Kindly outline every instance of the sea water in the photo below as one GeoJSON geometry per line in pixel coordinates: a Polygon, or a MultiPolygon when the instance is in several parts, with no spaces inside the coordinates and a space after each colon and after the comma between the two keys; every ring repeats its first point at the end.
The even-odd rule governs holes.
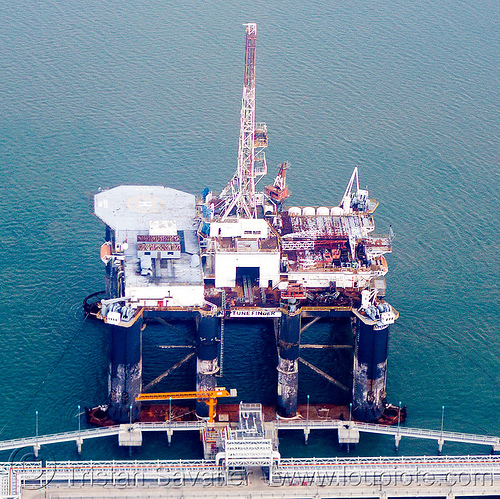
{"type": "MultiPolygon", "coordinates": [[[[391,224],[396,235],[393,254],[389,255],[388,300],[401,314],[390,333],[388,400],[408,405],[408,426],[439,429],[444,409],[444,430],[499,434],[500,389],[499,282],[499,51],[500,28],[498,4],[489,0],[389,0],[381,2],[297,0],[143,1],[77,0],[35,2],[19,0],[0,4],[0,213],[0,439],[35,435],[37,410],[39,434],[77,429],[79,408],[107,401],[107,338],[103,324],[86,320],[81,307],[84,296],[103,288],[104,270],[98,251],[104,237],[104,226],[93,214],[93,196],[100,190],[123,184],[163,185],[197,194],[207,187],[218,193],[235,172],[244,58],[244,22],[258,23],[257,88],[257,120],[267,122],[270,140],[267,155],[270,174],[260,185],[269,184],[281,161],[290,161],[291,205],[337,205],[354,166],[359,166],[361,185],[381,202],[376,214],[376,233],[388,233],[391,224]]],[[[219,383],[239,390],[242,401],[275,403],[275,346],[265,323],[237,323],[227,326],[224,377],[219,383]],[[260,352],[257,358],[240,361],[244,353],[260,352]]],[[[190,334],[188,326],[176,323],[172,329],[149,326],[144,333],[144,379],[147,383],[185,355],[181,350],[159,350],[159,344],[182,344],[190,334]]],[[[175,434],[170,448],[163,434],[146,434],[144,447],[132,453],[133,458],[197,458],[202,454],[198,437],[175,434]]],[[[335,432],[313,432],[306,447],[301,434],[280,435],[282,456],[339,456],[335,432]]],[[[332,384],[300,365],[299,403],[329,402],[336,392],[332,384]]],[[[82,459],[130,458],[128,450],[118,448],[116,437],[84,443],[82,459]]],[[[356,455],[393,455],[392,438],[363,434],[356,455]]],[[[188,362],[170,377],[166,386],[172,390],[194,389],[194,365],[188,362]]],[[[332,354],[313,351],[303,355],[333,375],[347,377],[332,354]]],[[[402,439],[400,454],[436,454],[436,442],[402,439]]],[[[316,343],[334,341],[340,332],[331,324],[319,324],[307,331],[316,343]]],[[[74,443],[48,447],[43,451],[56,459],[77,458],[74,443]]],[[[490,452],[487,448],[445,443],[444,453],[490,452]]]]}

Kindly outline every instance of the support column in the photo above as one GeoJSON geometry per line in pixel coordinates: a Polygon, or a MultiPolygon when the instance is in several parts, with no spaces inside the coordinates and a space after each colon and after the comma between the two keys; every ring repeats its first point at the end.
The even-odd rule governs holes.
{"type": "Polygon", "coordinates": [[[281,417],[295,417],[297,409],[298,379],[298,364],[301,322],[300,312],[296,311],[295,298],[288,302],[287,310],[283,310],[281,318],[278,339],[278,385],[277,389],[278,401],[278,412],[281,417]]]}
{"type": "MultiPolygon", "coordinates": [[[[108,388],[109,402],[108,413],[111,419],[117,423],[128,423],[136,421],[140,413],[140,404],[134,400],[140,394],[142,386],[142,342],[141,327],[143,323],[142,312],[131,321],[120,325],[107,323],[109,338],[109,359],[108,388]]],[[[106,299],[112,299],[121,296],[121,291],[123,287],[123,263],[119,260],[112,258],[106,263],[106,290],[105,295],[106,299]]],[[[114,245],[114,233],[107,225],[106,230],[106,240],[114,245]]]]}
{"type": "Polygon", "coordinates": [[[395,451],[397,451],[399,450],[399,446],[401,439],[401,435],[398,433],[399,434],[395,435],[395,451]]]}
{"type": "Polygon", "coordinates": [[[386,398],[387,359],[388,351],[389,325],[379,330],[376,325],[367,324],[358,318],[356,325],[356,336],[353,375],[353,416],[356,420],[369,422],[377,420],[383,414],[386,398]]]}
{"type": "MultiPolygon", "coordinates": [[[[197,366],[196,391],[207,391],[214,390],[216,386],[216,375],[219,371],[218,362],[218,345],[217,341],[219,337],[220,319],[216,316],[204,315],[200,315],[197,321],[197,366]]],[[[207,402],[196,402],[196,414],[200,417],[209,417],[209,408],[207,402]]]]}
{"type": "Polygon", "coordinates": [[[168,445],[170,448],[172,439],[173,433],[173,429],[169,428],[168,428],[166,432],[167,436],[168,445]]]}
{"type": "Polygon", "coordinates": [[[82,451],[83,438],[82,437],[78,437],[76,440],[76,443],[78,455],[81,455],[82,451]]]}
{"type": "Polygon", "coordinates": [[[127,327],[111,324],[106,325],[109,330],[109,345],[110,357],[108,390],[109,388],[109,405],[108,412],[111,419],[117,423],[126,423],[135,422],[140,414],[140,402],[134,400],[142,391],[142,338],[141,327],[144,321],[141,313],[127,327]]]}
{"type": "Polygon", "coordinates": [[[444,439],[443,438],[439,438],[437,442],[438,442],[438,453],[441,457],[442,454],[442,451],[444,443],[444,439]]]}
{"type": "Polygon", "coordinates": [[[304,439],[306,445],[308,442],[308,440],[310,432],[310,428],[306,428],[303,430],[304,434],[304,439]]]}

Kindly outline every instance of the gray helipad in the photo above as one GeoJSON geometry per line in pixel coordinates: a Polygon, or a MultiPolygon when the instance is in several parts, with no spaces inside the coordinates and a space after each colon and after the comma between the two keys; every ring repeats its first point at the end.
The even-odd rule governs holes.
{"type": "Polygon", "coordinates": [[[196,233],[197,225],[195,220],[196,212],[194,195],[170,188],[161,186],[119,186],[96,195],[94,199],[95,214],[115,232],[115,244],[120,245],[126,242],[128,247],[124,250],[125,260],[124,264],[127,286],[155,287],[167,283],[176,283],[181,284],[191,283],[202,284],[202,278],[201,269],[199,265],[199,246],[196,233]],[[158,265],[154,277],[140,275],[137,271],[138,258],[137,253],[137,235],[148,235],[150,228],[150,222],[175,222],[176,231],[183,236],[183,251],[180,258],[172,260],[168,268],[162,268],[158,265]],[[198,257],[197,261],[193,259],[198,257]]]}
{"type": "Polygon", "coordinates": [[[196,228],[194,220],[196,213],[194,195],[170,188],[161,186],[120,186],[100,193],[95,196],[95,214],[114,231],[118,242],[124,241],[126,237],[122,239],[123,233],[141,232],[148,231],[150,221],[175,221],[179,230],[192,230],[196,228]]]}

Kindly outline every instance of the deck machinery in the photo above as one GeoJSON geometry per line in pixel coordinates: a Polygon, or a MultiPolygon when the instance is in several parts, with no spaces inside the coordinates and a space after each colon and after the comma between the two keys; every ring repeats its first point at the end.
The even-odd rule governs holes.
{"type": "MultiPolygon", "coordinates": [[[[95,197],[95,213],[106,225],[106,241],[101,250],[101,257],[106,266],[106,295],[101,301],[98,315],[107,325],[110,337],[109,416],[117,422],[128,422],[139,417],[140,401],[136,400],[142,389],[141,329],[144,320],[157,317],[195,320],[197,332],[197,358],[196,391],[215,390],[221,352],[221,329],[227,319],[244,320],[250,317],[273,320],[278,350],[277,409],[281,417],[294,417],[297,411],[298,369],[301,330],[306,321],[316,318],[351,317],[354,335],[352,416],[360,421],[376,421],[382,416],[386,405],[386,373],[389,326],[399,315],[384,299],[387,263],[383,255],[391,251],[391,236],[374,236],[373,213],[377,205],[359,185],[358,168],[354,169],[339,206],[284,207],[284,202],[290,195],[286,182],[288,163],[283,163],[273,183],[260,192],[255,191],[256,180],[267,172],[264,150],[268,142],[266,125],[255,123],[255,88],[256,24],[247,24],[246,29],[246,53],[237,170],[225,189],[218,196],[206,189],[200,197],[163,186],[122,186],[98,193],[95,197]]],[[[196,411],[200,417],[208,417],[208,405],[199,400],[196,411]]]]}

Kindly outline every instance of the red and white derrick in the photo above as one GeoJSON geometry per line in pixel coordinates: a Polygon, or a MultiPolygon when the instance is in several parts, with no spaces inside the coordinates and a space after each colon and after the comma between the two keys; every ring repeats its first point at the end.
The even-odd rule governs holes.
{"type": "Polygon", "coordinates": [[[255,92],[256,44],[257,28],[255,23],[246,24],[246,44],[244,80],[242,102],[240,117],[240,127],[237,170],[227,187],[223,190],[220,196],[225,202],[221,217],[224,221],[230,214],[240,218],[257,218],[255,183],[256,177],[264,175],[267,171],[264,155],[259,150],[259,156],[255,152],[256,147],[264,148],[267,144],[267,131],[264,124],[258,131],[258,135],[256,139],[255,108],[255,92]],[[256,161],[260,165],[260,169],[256,167],[256,161]]]}

